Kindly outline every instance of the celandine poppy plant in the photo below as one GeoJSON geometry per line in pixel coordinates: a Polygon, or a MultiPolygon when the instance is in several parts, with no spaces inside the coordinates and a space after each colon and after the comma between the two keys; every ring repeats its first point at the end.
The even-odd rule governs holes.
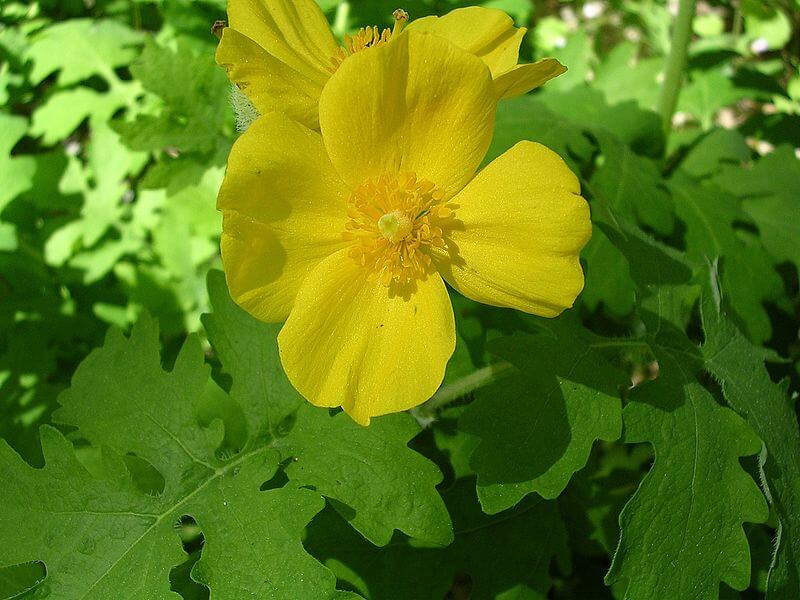
{"type": "Polygon", "coordinates": [[[371,416],[404,410],[426,401],[438,388],[455,345],[454,315],[443,279],[464,295],[480,302],[551,317],[572,305],[584,282],[578,254],[591,235],[589,212],[575,176],[555,153],[531,141],[519,143],[475,175],[492,138],[496,103],[492,74],[483,61],[440,37],[411,30],[391,42],[346,59],[326,86],[318,104],[321,135],[279,113],[261,116],[233,146],[218,204],[224,215],[222,254],[230,291],[236,302],[260,320],[276,322],[287,319],[278,339],[282,364],[292,384],[315,406],[341,406],[357,423],[368,424],[371,416]]]}
{"type": "MultiPolygon", "coordinates": [[[[283,112],[311,128],[318,129],[318,102],[322,89],[331,76],[348,57],[363,50],[388,43],[399,34],[408,19],[408,14],[401,10],[395,11],[395,28],[381,31],[375,26],[362,28],[354,37],[346,37],[343,47],[337,43],[322,12],[314,0],[228,0],[229,27],[223,30],[216,57],[217,62],[225,68],[231,81],[238,86],[261,114],[274,111],[283,112]]],[[[476,7],[456,9],[443,17],[426,17],[411,23],[407,29],[434,33],[482,59],[489,68],[494,79],[494,92],[497,98],[507,98],[526,93],[567,70],[556,59],[546,58],[531,64],[517,65],[520,43],[527,29],[515,27],[511,18],[501,10],[476,7]]]]}

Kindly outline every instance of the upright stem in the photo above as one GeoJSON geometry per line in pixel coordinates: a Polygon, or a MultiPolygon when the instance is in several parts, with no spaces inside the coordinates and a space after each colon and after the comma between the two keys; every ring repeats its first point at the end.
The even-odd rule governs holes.
{"type": "Polygon", "coordinates": [[[679,6],[678,13],[671,39],[671,48],[666,62],[665,77],[658,105],[658,112],[662,118],[665,134],[668,135],[671,129],[672,117],[676,107],[687,62],[688,48],[692,33],[692,24],[697,0],[679,0],[679,6]]]}

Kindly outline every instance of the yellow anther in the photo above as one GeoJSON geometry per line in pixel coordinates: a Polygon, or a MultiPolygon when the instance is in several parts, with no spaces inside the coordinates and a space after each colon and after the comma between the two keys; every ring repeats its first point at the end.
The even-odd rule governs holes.
{"type": "Polygon", "coordinates": [[[393,15],[395,22],[392,33],[392,35],[398,35],[402,30],[409,19],[409,13],[402,9],[398,9],[393,12],[393,15]]]}

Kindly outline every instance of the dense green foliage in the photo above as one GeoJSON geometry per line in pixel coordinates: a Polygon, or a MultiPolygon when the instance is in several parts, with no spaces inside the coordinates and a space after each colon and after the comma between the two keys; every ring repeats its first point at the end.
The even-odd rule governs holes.
{"type": "MultiPolygon", "coordinates": [[[[43,0],[0,3],[0,591],[0,598],[360,598],[386,599],[495,598],[800,598],[800,439],[795,402],[800,376],[800,158],[800,1],[700,1],[685,82],[669,135],[655,111],[673,17],[665,1],[490,0],[530,29],[522,48],[526,60],[555,55],[570,71],[532,95],[501,103],[489,161],[523,138],[541,142],[561,154],[578,175],[592,210],[595,234],[583,254],[587,284],[574,309],[553,321],[483,306],[452,293],[459,339],[442,388],[432,401],[411,413],[376,418],[368,428],[304,402],[282,374],[275,338],[281,326],[258,323],[231,302],[220,267],[215,199],[236,129],[227,79],[215,62],[210,24],[225,17],[225,0],[43,0]]],[[[319,0],[336,33],[389,21],[395,0],[319,0]]],[[[409,0],[404,7],[416,18],[470,3],[453,0],[409,0]]]]}

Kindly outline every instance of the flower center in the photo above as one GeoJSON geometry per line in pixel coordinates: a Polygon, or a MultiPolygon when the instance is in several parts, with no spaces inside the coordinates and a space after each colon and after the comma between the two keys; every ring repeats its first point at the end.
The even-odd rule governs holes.
{"type": "Polygon", "coordinates": [[[393,282],[404,284],[426,275],[432,267],[429,251],[431,247],[446,248],[444,229],[454,213],[444,202],[444,192],[428,181],[418,179],[414,173],[407,172],[398,174],[386,174],[365,182],[351,194],[348,205],[348,221],[343,235],[345,239],[355,241],[348,254],[387,287],[393,282]]]}
{"type": "Polygon", "coordinates": [[[382,236],[394,244],[399,243],[406,238],[413,228],[413,224],[410,218],[400,211],[396,210],[384,215],[378,221],[378,228],[382,236]]]}
{"type": "Polygon", "coordinates": [[[346,58],[365,49],[378,46],[386,43],[391,40],[393,35],[398,35],[402,30],[409,18],[408,14],[405,10],[397,9],[393,14],[395,22],[392,30],[385,28],[381,32],[377,26],[362,28],[352,37],[347,33],[344,37],[344,45],[340,46],[331,58],[331,65],[328,69],[334,74],[346,58]]]}

